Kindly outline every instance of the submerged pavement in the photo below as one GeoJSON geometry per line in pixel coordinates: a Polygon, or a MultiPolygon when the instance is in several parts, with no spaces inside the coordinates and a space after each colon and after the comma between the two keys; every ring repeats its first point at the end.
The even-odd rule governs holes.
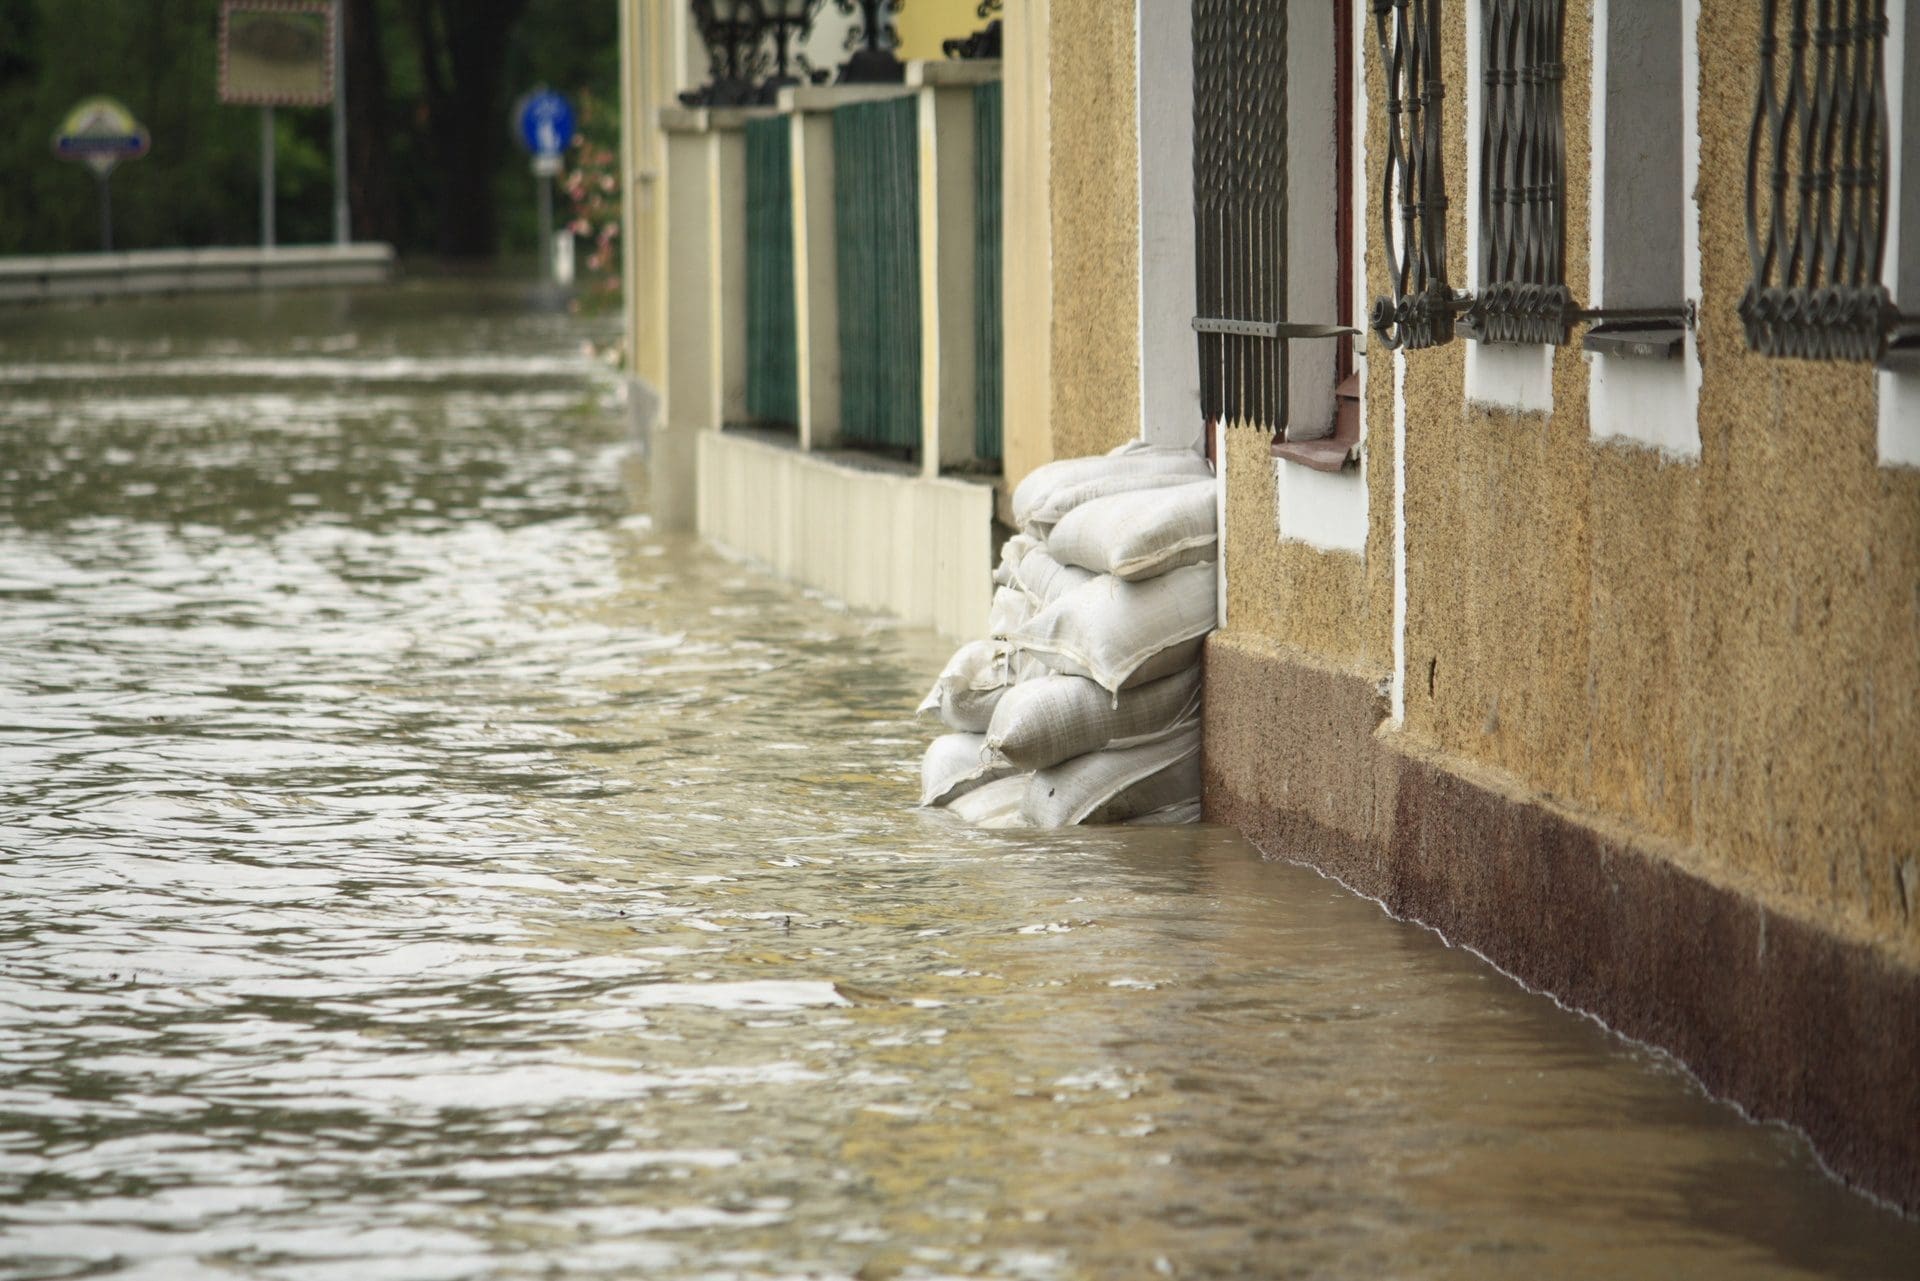
{"type": "Polygon", "coordinates": [[[516,285],[468,284],[0,313],[0,1275],[272,1278],[657,1277],[1912,1276],[1920,1229],[1826,1179],[1795,1135],[1744,1123],[1674,1068],[1304,869],[1264,863],[1235,833],[1215,827],[986,834],[911,807],[927,728],[910,712],[950,647],[931,635],[843,611],[651,526],[622,485],[626,452],[609,378],[579,348],[611,328],[534,308],[516,285]]]}

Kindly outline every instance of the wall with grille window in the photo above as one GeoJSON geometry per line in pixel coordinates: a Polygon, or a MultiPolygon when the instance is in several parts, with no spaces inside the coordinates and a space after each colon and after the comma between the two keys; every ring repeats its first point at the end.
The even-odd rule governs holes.
{"type": "MultiPolygon", "coordinates": [[[[1886,691],[1920,689],[1920,648],[1912,644],[1911,594],[1920,577],[1920,472],[1883,461],[1881,382],[1870,362],[1776,358],[1751,349],[1737,305],[1750,280],[1744,166],[1754,101],[1762,0],[1703,0],[1683,6],[1700,63],[1683,88],[1698,95],[1699,177],[1681,183],[1700,279],[1672,281],[1674,300],[1699,304],[1682,347],[1697,380],[1697,445],[1663,449],[1594,436],[1593,364],[1622,358],[1582,350],[1588,321],[1571,323],[1567,342],[1524,345],[1550,415],[1475,396],[1467,368],[1492,346],[1463,331],[1441,345],[1369,350],[1368,537],[1363,570],[1281,542],[1273,526],[1277,494],[1257,448],[1228,443],[1228,635],[1266,636],[1306,654],[1374,671],[1402,696],[1407,740],[1503,771],[1518,785],[1694,848],[1705,866],[1743,877],[1761,868],[1780,900],[1920,952],[1920,912],[1909,911],[1900,883],[1901,823],[1920,811],[1920,770],[1889,762],[1920,760],[1920,718],[1885,715],[1886,691]],[[1774,815],[1848,834],[1846,851],[1784,832],[1774,815]],[[1404,574],[1403,605],[1393,605],[1394,573],[1404,574]]],[[[1482,116],[1470,110],[1469,35],[1479,38],[1478,0],[1440,0],[1436,16],[1445,265],[1450,289],[1471,296],[1485,284],[1467,215],[1482,191],[1467,160],[1482,116]]],[[[1565,175],[1563,276],[1578,309],[1608,302],[1593,278],[1595,115],[1591,7],[1566,4],[1559,82],[1565,175]]],[[[1388,150],[1380,50],[1365,3],[1366,191],[1382,191],[1388,150]]],[[[1365,215],[1371,293],[1392,294],[1379,209],[1365,215]]]]}
{"type": "MultiPolygon", "coordinates": [[[[1670,16],[1678,86],[1657,105],[1645,72],[1610,63],[1594,24],[1628,1],[1409,0],[1389,5],[1385,58],[1370,0],[1356,0],[1363,40],[1366,285],[1386,324],[1367,338],[1366,539],[1361,558],[1280,538],[1288,496],[1273,484],[1262,440],[1226,442],[1228,625],[1208,646],[1208,811],[1477,945],[1512,970],[1671,1048],[1749,1108],[1812,1128],[1825,1156],[1887,1193],[1920,1205],[1920,1184],[1877,1162],[1907,1159],[1870,1133],[1880,1100],[1849,1076],[1872,1033],[1841,1027],[1841,1049],[1821,1038],[1818,1011],[1769,1039],[1750,1026],[1752,938],[1721,946],[1712,977],[1634,930],[1684,901],[1729,903],[1743,921],[1798,921],[1862,975],[1920,967],[1920,870],[1911,841],[1920,806],[1920,471],[1898,452],[1920,448],[1920,398],[1899,400],[1904,374],[1875,364],[1899,337],[1884,310],[1854,358],[1779,352],[1753,342],[1740,303],[1752,283],[1746,174],[1767,0],[1633,0],[1629,17],[1670,16]],[[1481,165],[1506,145],[1494,120],[1527,72],[1485,59],[1488,15],[1547,9],[1562,24],[1554,66],[1561,203],[1557,276],[1489,269],[1493,196],[1507,205],[1515,181],[1481,165]],[[1432,57],[1432,80],[1388,80],[1402,17],[1432,57]],[[1700,1000],[1683,1018],[1650,1011],[1644,986],[1657,971],[1700,1000]],[[1672,421],[1656,423],[1619,386],[1633,380],[1671,392],[1672,421]],[[1513,319],[1509,283],[1536,286],[1557,305],[1513,319]],[[1678,155],[1610,155],[1658,130],[1678,155]],[[1575,909],[1575,882],[1599,865],[1608,879],[1575,909]],[[1661,241],[1616,224],[1634,218],[1660,218],[1661,241]],[[1660,212],[1633,163],[1660,169],[1660,212]],[[1588,907],[1607,918],[1597,940],[1582,933],[1588,907]],[[1631,964],[1609,948],[1633,935],[1631,964]]],[[[1920,3],[1890,0],[1885,90],[1893,160],[1920,155],[1908,32],[1920,3]]],[[[1900,284],[1920,259],[1920,212],[1913,243],[1891,238],[1881,280],[1910,312],[1900,284]]],[[[1801,1000],[1839,972],[1799,957],[1768,977],[1801,1000]]],[[[1890,178],[1890,217],[1920,193],[1903,168],[1890,178]]],[[[1803,9],[1872,23],[1875,10],[1838,1],[1803,9]]]]}
{"type": "MultiPolygon", "coordinates": [[[[1761,869],[1782,900],[1920,949],[1920,914],[1909,914],[1897,882],[1902,818],[1920,811],[1920,775],[1887,762],[1920,759],[1920,720],[1861,714],[1872,692],[1920,688],[1920,659],[1903,606],[1920,574],[1920,475],[1879,465],[1875,373],[1868,362],[1782,360],[1751,350],[1736,306],[1749,281],[1743,166],[1753,105],[1761,0],[1704,0],[1699,19],[1700,223],[1699,460],[1594,443],[1588,436],[1588,359],[1576,343],[1541,347],[1552,416],[1475,405],[1464,370],[1473,342],[1405,353],[1405,420],[1405,732],[1415,741],[1505,770],[1524,787],[1632,821],[1648,834],[1693,845],[1707,864],[1741,876],[1761,869]],[[1780,815],[1849,834],[1844,848],[1790,834],[1778,825],[1780,815]]],[[[1584,6],[1568,5],[1564,48],[1567,279],[1588,281],[1593,36],[1584,6]]],[[[1447,0],[1442,23],[1449,159],[1467,155],[1469,0],[1447,0]]],[[[1464,163],[1448,170],[1450,253],[1460,258],[1471,184],[1464,163]]],[[[1375,473],[1375,505],[1397,501],[1390,482],[1375,473]]]]}

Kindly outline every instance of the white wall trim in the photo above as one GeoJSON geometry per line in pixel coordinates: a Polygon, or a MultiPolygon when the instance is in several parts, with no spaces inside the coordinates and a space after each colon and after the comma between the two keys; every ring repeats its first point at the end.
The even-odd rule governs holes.
{"type": "MultiPolygon", "coordinates": [[[[1676,460],[1697,461],[1701,453],[1698,420],[1701,370],[1696,334],[1688,329],[1680,359],[1666,361],[1586,353],[1589,370],[1589,429],[1592,440],[1650,447],[1676,460]]],[[[1683,263],[1685,300],[1697,304],[1703,293],[1697,195],[1700,158],[1698,29],[1700,0],[1680,0],[1681,56],[1683,263]]],[[[1593,143],[1589,207],[1590,247],[1589,297],[1597,306],[1605,306],[1607,155],[1606,79],[1608,69],[1610,0],[1593,0],[1591,127],[1593,143]]]]}
{"type": "Polygon", "coordinates": [[[1393,501],[1393,662],[1390,697],[1390,724],[1396,729],[1405,722],[1406,708],[1408,590],[1407,586],[1406,475],[1406,353],[1403,347],[1393,352],[1393,407],[1392,424],[1394,455],[1393,501]]]}
{"type": "MultiPolygon", "coordinates": [[[[1363,340],[1354,338],[1355,368],[1360,377],[1360,438],[1363,446],[1358,466],[1339,473],[1328,473],[1275,459],[1276,526],[1281,539],[1302,543],[1323,551],[1365,556],[1368,531],[1369,490],[1365,443],[1367,435],[1366,392],[1368,373],[1363,340]]],[[[1354,159],[1350,200],[1354,253],[1352,316],[1365,316],[1368,217],[1365,138],[1368,116],[1363,73],[1363,52],[1370,14],[1364,0],[1335,0],[1354,7],[1349,54],[1354,70],[1349,82],[1351,143],[1354,159]]],[[[1331,385],[1331,343],[1314,344],[1326,351],[1330,359],[1309,365],[1301,377],[1318,376],[1331,385]]],[[[1329,125],[1338,120],[1337,109],[1330,113],[1329,125]]],[[[1297,217],[1300,206],[1290,201],[1290,208],[1297,217]]],[[[1317,204],[1308,222],[1319,215],[1317,204]]],[[[1303,113],[1319,118],[1322,112],[1303,113]]],[[[1302,56],[1312,57],[1310,47],[1302,56]]]]}
{"type": "Polygon", "coordinates": [[[1140,402],[1139,438],[1157,444],[1189,447],[1204,443],[1196,341],[1190,326],[1196,305],[1195,228],[1193,202],[1191,5],[1160,0],[1135,0],[1136,60],[1136,128],[1139,214],[1138,279],[1140,402]]]}
{"type": "MultiPolygon", "coordinates": [[[[1900,200],[1903,184],[1919,180],[1906,169],[1920,140],[1902,137],[1901,123],[1904,115],[1906,54],[1912,5],[1897,1],[1888,6],[1889,30],[1885,46],[1886,98],[1890,130],[1889,217],[1883,279],[1888,288],[1897,290],[1901,249],[1900,200]]],[[[1920,371],[1882,371],[1877,372],[1878,407],[1877,446],[1879,463],[1884,466],[1920,467],[1920,371]]],[[[1920,299],[1898,297],[1894,300],[1909,312],[1920,310],[1920,299]]]]}
{"type": "MultiPolygon", "coordinates": [[[[1552,370],[1555,348],[1545,344],[1492,344],[1467,340],[1465,358],[1465,395],[1470,402],[1496,408],[1551,415],[1553,408],[1552,370]]],[[[1466,150],[1467,188],[1465,218],[1467,287],[1477,291],[1481,284],[1478,240],[1480,228],[1479,203],[1482,184],[1480,159],[1482,118],[1485,97],[1481,85],[1482,0],[1466,0],[1466,150]]]]}
{"type": "Polygon", "coordinates": [[[1227,450],[1228,442],[1226,424],[1222,421],[1210,425],[1207,429],[1212,433],[1216,466],[1216,490],[1217,570],[1216,583],[1217,627],[1224,629],[1228,624],[1228,555],[1230,540],[1228,536],[1227,450]]]}

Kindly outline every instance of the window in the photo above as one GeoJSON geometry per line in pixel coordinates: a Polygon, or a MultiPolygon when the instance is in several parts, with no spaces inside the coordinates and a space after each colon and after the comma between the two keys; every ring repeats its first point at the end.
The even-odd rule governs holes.
{"type": "MultiPolygon", "coordinates": [[[[1290,339],[1340,339],[1352,331],[1334,319],[1339,303],[1339,274],[1351,252],[1344,246],[1330,257],[1321,250],[1338,224],[1338,130],[1335,123],[1338,68],[1348,60],[1334,29],[1347,30],[1344,6],[1288,11],[1288,5],[1250,6],[1242,0],[1192,0],[1194,194],[1197,331],[1202,411],[1206,420],[1279,433],[1280,448],[1326,440],[1336,432],[1335,391],[1340,354],[1327,344],[1289,352],[1290,339]],[[1290,62],[1288,20],[1300,23],[1303,43],[1290,62]]],[[[1337,470],[1351,461],[1353,440],[1342,445],[1306,451],[1298,461],[1337,470]]]]}
{"type": "Polygon", "coordinates": [[[1673,359],[1682,355],[1688,312],[1686,298],[1697,297],[1698,287],[1689,287],[1683,299],[1681,281],[1691,281],[1688,250],[1693,231],[1685,170],[1697,161],[1694,105],[1682,91],[1697,37],[1685,18],[1697,14],[1696,5],[1676,0],[1595,0],[1595,135],[1598,146],[1593,202],[1597,232],[1592,295],[1594,303],[1616,318],[1592,326],[1582,341],[1587,351],[1623,357],[1673,359]]]}
{"type": "Polygon", "coordinates": [[[1690,320],[1701,289],[1698,215],[1692,196],[1699,164],[1697,0],[1594,0],[1592,127],[1595,149],[1590,205],[1593,236],[1589,288],[1602,320],[1587,329],[1582,341],[1589,361],[1588,421],[1592,438],[1649,446],[1686,460],[1699,457],[1698,404],[1702,376],[1690,320]]]}
{"type": "Polygon", "coordinates": [[[1470,336],[1486,342],[1560,344],[1568,339],[1572,304],[1565,281],[1564,210],[1566,184],[1562,109],[1564,0],[1481,0],[1478,194],[1478,299],[1469,313],[1470,336]]]}
{"type": "Polygon", "coordinates": [[[1193,0],[1194,187],[1196,254],[1196,297],[1202,412],[1208,424],[1251,425],[1276,430],[1284,425],[1287,390],[1285,343],[1278,331],[1286,301],[1287,149],[1286,5],[1259,8],[1228,0],[1193,0]]]}
{"type": "MultiPolygon", "coordinates": [[[[1891,10],[1887,43],[1887,107],[1893,128],[1888,179],[1892,190],[1898,193],[1897,214],[1891,221],[1883,278],[1892,291],[1893,302],[1909,317],[1920,311],[1920,159],[1913,155],[1920,132],[1920,3],[1911,0],[1891,10]]],[[[1878,390],[1879,414],[1878,451],[1881,464],[1920,467],[1920,328],[1910,318],[1893,333],[1882,359],[1878,390]]]]}

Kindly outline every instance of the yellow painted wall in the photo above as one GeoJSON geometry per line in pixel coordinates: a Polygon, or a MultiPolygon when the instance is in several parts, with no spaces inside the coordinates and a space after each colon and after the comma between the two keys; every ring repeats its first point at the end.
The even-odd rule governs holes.
{"type": "Polygon", "coordinates": [[[1139,177],[1135,5],[1108,0],[1052,0],[1050,24],[1053,282],[1051,424],[1053,457],[1071,457],[1103,452],[1139,435],[1139,177]]]}
{"type": "Polygon", "coordinates": [[[621,0],[622,152],[624,218],[623,237],[623,299],[626,323],[627,372],[659,389],[665,377],[665,273],[658,266],[665,261],[664,144],[653,109],[665,97],[663,86],[672,84],[672,67],[661,0],[621,0]]]}
{"type": "Polygon", "coordinates": [[[1054,456],[1051,431],[1052,225],[1049,150],[1050,125],[1049,0],[1021,0],[1006,17],[1003,33],[1003,467],[1008,487],[1054,456]]]}
{"type": "MultiPolygon", "coordinates": [[[[1834,929],[1920,960],[1920,472],[1876,464],[1874,378],[1868,366],[1768,359],[1748,352],[1735,308],[1748,276],[1743,199],[1760,0],[1706,0],[1701,25],[1701,456],[1696,463],[1588,438],[1588,368],[1576,341],[1556,351],[1552,415],[1489,411],[1465,403],[1465,342],[1407,354],[1407,742],[1466,764],[1493,767],[1532,791],[1668,842],[1695,871],[1834,929]]],[[[1279,543],[1264,440],[1237,432],[1229,451],[1231,622],[1340,665],[1385,673],[1391,664],[1392,360],[1377,343],[1368,405],[1371,531],[1365,560],[1279,543]]],[[[1587,277],[1591,14],[1570,5],[1566,35],[1567,277],[1581,293],[1587,277]]],[[[1448,5],[1444,50],[1450,273],[1465,282],[1465,5],[1448,5]]],[[[1376,119],[1368,149],[1371,191],[1379,191],[1384,138],[1376,119]]],[[[1368,217],[1373,292],[1383,292],[1377,217],[1368,217]]]]}
{"type": "Polygon", "coordinates": [[[942,58],[942,43],[947,39],[964,38],[987,24],[977,14],[978,0],[909,0],[895,17],[895,28],[900,40],[898,56],[905,60],[942,58]]]}

